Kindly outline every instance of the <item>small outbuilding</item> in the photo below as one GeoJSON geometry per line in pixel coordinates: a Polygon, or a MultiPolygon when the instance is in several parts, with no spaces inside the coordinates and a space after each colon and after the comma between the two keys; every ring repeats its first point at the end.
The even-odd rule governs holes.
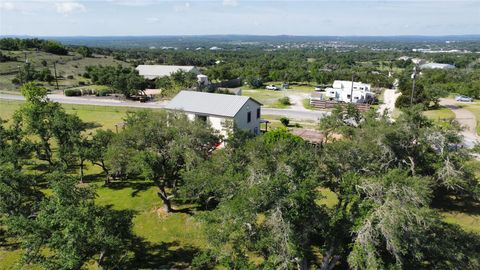
{"type": "Polygon", "coordinates": [[[208,123],[226,137],[235,125],[236,128],[247,130],[255,134],[260,134],[261,112],[261,108],[262,104],[252,98],[245,96],[211,93],[184,90],[177,94],[168,104],[165,108],[172,111],[181,111],[187,114],[188,118],[192,120],[199,119],[208,123]]]}

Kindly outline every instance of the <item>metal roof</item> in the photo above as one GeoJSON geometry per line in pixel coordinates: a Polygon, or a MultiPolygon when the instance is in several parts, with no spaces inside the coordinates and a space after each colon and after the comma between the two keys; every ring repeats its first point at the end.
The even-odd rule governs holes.
{"type": "Polygon", "coordinates": [[[182,70],[186,72],[193,72],[197,73],[195,67],[193,66],[185,66],[163,65],[140,65],[136,67],[136,69],[140,75],[148,79],[154,79],[160,77],[167,76],[171,75],[171,74],[179,71],[182,70]]]}
{"type": "Polygon", "coordinates": [[[222,94],[211,93],[191,91],[186,91],[184,90],[177,94],[168,104],[165,108],[172,110],[180,110],[197,114],[214,115],[228,117],[234,117],[248,100],[252,100],[260,105],[263,105],[257,101],[247,96],[242,96],[222,94]]]}
{"type": "Polygon", "coordinates": [[[451,69],[455,68],[455,66],[450,64],[436,63],[428,63],[420,66],[421,69],[451,69]]]}

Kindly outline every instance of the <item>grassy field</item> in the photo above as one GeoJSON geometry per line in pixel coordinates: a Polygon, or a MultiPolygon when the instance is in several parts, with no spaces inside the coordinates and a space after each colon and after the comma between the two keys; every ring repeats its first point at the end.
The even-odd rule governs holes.
{"type": "Polygon", "coordinates": [[[254,90],[250,90],[246,89],[248,90],[242,90],[242,95],[251,97],[256,100],[263,104],[264,104],[265,107],[274,108],[286,108],[289,106],[285,106],[278,103],[278,99],[279,99],[286,96],[285,92],[281,91],[263,90],[265,89],[254,90]]]}
{"type": "Polygon", "coordinates": [[[453,120],[455,117],[455,113],[450,109],[445,107],[441,107],[441,108],[433,110],[429,110],[424,112],[424,115],[433,120],[453,120]]]}
{"type": "MultiPolygon", "coordinates": [[[[24,64],[25,58],[38,70],[45,68],[42,64],[42,60],[47,62],[47,66],[54,75],[54,70],[53,63],[57,62],[56,68],[58,77],[59,88],[62,89],[74,87],[78,86],[80,81],[82,81],[88,84],[89,80],[82,77],[86,66],[95,65],[104,65],[102,66],[114,65],[131,66],[128,63],[117,60],[110,56],[105,56],[97,55],[93,57],[84,58],[78,54],[72,53],[69,55],[57,55],[39,51],[0,51],[5,55],[17,57],[17,61],[4,62],[0,63],[0,90],[9,91],[18,90],[11,82],[17,73],[20,66],[24,64]],[[73,76],[73,78],[69,79],[69,76],[73,76]]],[[[44,86],[50,89],[54,89],[54,84],[49,85],[45,82],[44,86]]]]}
{"type": "MultiPolygon", "coordinates": [[[[122,122],[127,112],[131,111],[142,110],[138,108],[118,107],[99,106],[87,105],[83,105],[64,104],[62,105],[68,113],[72,113],[78,115],[81,119],[85,121],[99,124],[102,128],[107,129],[115,130],[115,124],[122,122]]],[[[0,99],[0,118],[5,120],[10,118],[16,109],[18,109],[22,103],[21,101],[16,101],[4,100],[0,99]]]]}

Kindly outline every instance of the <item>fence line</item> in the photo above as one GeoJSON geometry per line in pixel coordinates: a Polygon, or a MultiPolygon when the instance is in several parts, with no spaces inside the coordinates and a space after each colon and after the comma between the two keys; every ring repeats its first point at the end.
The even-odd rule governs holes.
{"type": "MultiPolygon", "coordinates": [[[[144,108],[117,106],[119,107],[111,106],[92,105],[74,104],[70,104],[60,103],[63,108],[67,110],[74,110],[72,111],[79,110],[91,111],[108,112],[123,112],[137,110],[148,109],[150,108],[144,108]]],[[[0,112],[3,108],[3,105],[8,106],[16,106],[22,103],[24,103],[24,101],[18,100],[14,100],[0,99],[0,112]]]]}
{"type": "MultiPolygon", "coordinates": [[[[340,103],[335,101],[315,100],[311,99],[313,100],[310,100],[310,105],[315,108],[320,109],[329,109],[334,108],[337,106],[341,106],[343,107],[347,105],[347,103],[340,103]]],[[[358,110],[362,111],[366,111],[370,109],[370,104],[357,103],[353,103],[353,104],[358,110]]]]}

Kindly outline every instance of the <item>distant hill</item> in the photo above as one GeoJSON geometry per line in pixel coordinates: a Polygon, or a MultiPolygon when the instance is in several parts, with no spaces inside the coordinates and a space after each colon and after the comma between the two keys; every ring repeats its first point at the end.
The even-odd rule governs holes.
{"type": "MultiPolygon", "coordinates": [[[[298,36],[284,35],[276,36],[254,35],[192,35],[182,36],[177,36],[67,36],[46,36],[40,38],[57,40],[65,44],[74,45],[84,45],[98,47],[139,48],[146,48],[153,47],[158,48],[171,46],[176,47],[211,46],[226,44],[234,45],[243,43],[260,44],[300,43],[305,42],[333,42],[366,43],[374,43],[378,42],[383,43],[407,43],[444,42],[448,41],[457,42],[480,42],[480,35],[457,35],[435,36],[418,36],[414,35],[408,36],[298,36]]],[[[14,37],[26,38],[30,36],[16,36],[14,37]]]]}

